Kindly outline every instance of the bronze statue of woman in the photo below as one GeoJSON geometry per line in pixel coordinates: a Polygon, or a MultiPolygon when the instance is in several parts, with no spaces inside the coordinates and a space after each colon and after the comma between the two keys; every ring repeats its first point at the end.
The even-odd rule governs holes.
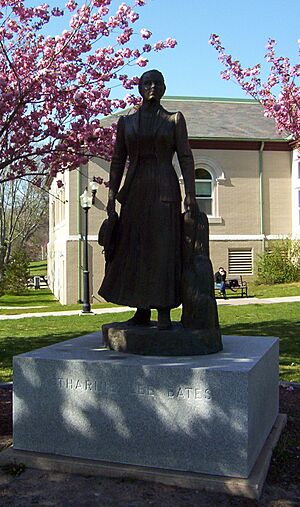
{"type": "Polygon", "coordinates": [[[117,199],[121,204],[117,241],[113,258],[107,263],[105,275],[99,293],[105,300],[118,304],[138,308],[129,323],[133,325],[150,325],[151,308],[158,309],[158,329],[168,329],[171,325],[170,310],[181,303],[181,284],[182,262],[181,235],[181,194],[178,178],[172,163],[173,157],[176,151],[184,182],[185,192],[185,210],[193,213],[196,208],[194,164],[192,153],[189,145],[185,120],[180,112],[170,113],[161,106],[160,101],[166,90],[163,74],[156,70],[149,70],[140,77],[139,91],[143,99],[142,105],[136,113],[119,117],[116,139],[110,170],[109,193],[107,208],[108,215],[115,213],[115,204],[117,199]],[[123,186],[120,188],[127,158],[129,163],[123,186]]]}

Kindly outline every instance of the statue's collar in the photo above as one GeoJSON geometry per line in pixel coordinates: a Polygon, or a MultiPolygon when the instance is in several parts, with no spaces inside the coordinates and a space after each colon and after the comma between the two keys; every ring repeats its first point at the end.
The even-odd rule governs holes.
{"type": "MultiPolygon", "coordinates": [[[[162,107],[160,103],[157,108],[156,107],[154,111],[156,115],[156,118],[154,126],[154,134],[156,133],[162,122],[164,118],[164,114],[163,114],[165,111],[163,107],[162,107]]],[[[136,134],[138,133],[139,126],[139,122],[141,111],[141,107],[136,113],[132,115],[133,126],[136,134]]]]}

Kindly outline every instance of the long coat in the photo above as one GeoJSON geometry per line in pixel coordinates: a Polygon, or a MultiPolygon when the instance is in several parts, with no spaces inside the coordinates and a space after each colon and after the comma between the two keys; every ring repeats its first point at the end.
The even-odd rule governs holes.
{"type": "MultiPolygon", "coordinates": [[[[171,113],[167,111],[161,106],[157,111],[154,129],[154,150],[158,172],[160,197],[162,201],[171,202],[181,201],[181,197],[178,179],[174,168],[172,164],[174,154],[176,151],[184,182],[185,188],[185,192],[195,194],[195,185],[194,162],[192,153],[189,145],[186,125],[185,120],[181,112],[171,113]]],[[[139,119],[140,111],[128,116],[121,116],[118,123],[117,133],[114,152],[112,159],[110,171],[110,186],[120,203],[124,204],[141,155],[138,140],[139,119]],[[119,190],[125,166],[127,155],[129,158],[129,166],[123,187],[119,190]]]]}
{"type": "Polygon", "coordinates": [[[172,163],[173,156],[176,151],[184,180],[186,193],[194,194],[195,188],[193,156],[188,142],[185,120],[181,113],[170,113],[159,107],[148,119],[139,111],[133,114],[119,119],[115,147],[110,170],[110,192],[121,204],[117,246],[112,260],[107,264],[105,276],[99,291],[100,295],[109,301],[119,304],[142,308],[177,307],[180,303],[181,267],[181,194],[178,178],[172,163]],[[127,158],[129,163],[123,186],[120,188],[127,158]]]}

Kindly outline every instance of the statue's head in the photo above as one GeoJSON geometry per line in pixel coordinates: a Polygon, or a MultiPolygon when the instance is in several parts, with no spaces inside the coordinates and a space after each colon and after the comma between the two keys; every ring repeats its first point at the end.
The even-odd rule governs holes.
{"type": "Polygon", "coordinates": [[[166,88],[163,75],[160,71],[153,69],[155,70],[150,70],[143,73],[141,77],[139,83],[139,92],[143,99],[147,101],[151,101],[152,100],[156,101],[160,101],[165,92],[166,88]]]}

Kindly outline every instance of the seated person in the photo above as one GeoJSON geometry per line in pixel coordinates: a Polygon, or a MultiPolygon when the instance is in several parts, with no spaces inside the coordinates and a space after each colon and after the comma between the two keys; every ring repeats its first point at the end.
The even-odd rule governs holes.
{"type": "Polygon", "coordinates": [[[226,277],[226,272],[223,267],[220,267],[218,271],[219,272],[216,272],[214,276],[215,278],[215,288],[219,289],[224,299],[227,299],[226,292],[226,287],[225,283],[226,277]]]}

